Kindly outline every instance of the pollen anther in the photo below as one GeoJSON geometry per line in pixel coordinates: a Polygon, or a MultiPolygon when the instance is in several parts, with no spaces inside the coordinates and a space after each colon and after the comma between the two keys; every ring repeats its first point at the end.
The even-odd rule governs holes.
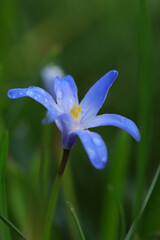
{"type": "Polygon", "coordinates": [[[70,108],[70,113],[69,113],[73,120],[78,120],[79,122],[81,115],[81,105],[80,105],[77,107],[75,103],[71,109],[70,108]]]}

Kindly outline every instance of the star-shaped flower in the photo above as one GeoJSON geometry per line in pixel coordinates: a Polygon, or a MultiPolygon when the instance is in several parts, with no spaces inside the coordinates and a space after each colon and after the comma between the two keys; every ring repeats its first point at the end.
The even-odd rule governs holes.
{"type": "Polygon", "coordinates": [[[41,88],[35,87],[12,89],[8,91],[8,97],[14,99],[27,96],[32,98],[43,105],[47,110],[46,118],[45,122],[55,122],[57,126],[61,132],[61,141],[63,149],[71,149],[75,143],[78,137],[79,137],[87,153],[90,160],[94,167],[98,169],[102,169],[105,167],[107,160],[107,149],[105,144],[101,136],[94,132],[87,130],[90,128],[101,126],[105,126],[110,125],[118,127],[125,130],[127,132],[137,141],[140,141],[140,133],[137,127],[134,122],[122,116],[115,114],[107,114],[97,115],[97,114],[106,98],[109,89],[115,80],[119,72],[112,70],[106,74],[91,87],[85,96],[79,104],[77,87],[72,77],[68,75],[61,79],[57,76],[54,80],[54,91],[52,96],[47,92],[41,88]],[[55,96],[55,99],[52,97],[55,96]]]}

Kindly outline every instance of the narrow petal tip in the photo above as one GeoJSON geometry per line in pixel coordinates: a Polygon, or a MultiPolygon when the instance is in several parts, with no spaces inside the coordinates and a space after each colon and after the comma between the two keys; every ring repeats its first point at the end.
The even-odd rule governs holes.
{"type": "Polygon", "coordinates": [[[107,161],[107,156],[104,157],[100,159],[98,160],[100,161],[94,162],[94,167],[99,170],[101,170],[105,168],[107,161]]]}
{"type": "Polygon", "coordinates": [[[12,99],[18,98],[16,97],[18,96],[13,93],[15,92],[14,89],[10,89],[7,94],[7,96],[12,99]]]}
{"type": "Polygon", "coordinates": [[[115,79],[118,75],[118,71],[116,70],[111,70],[110,72],[114,75],[115,79]]]}
{"type": "Polygon", "coordinates": [[[10,97],[11,94],[11,90],[8,90],[7,95],[10,99],[11,95],[10,97]]]}
{"type": "Polygon", "coordinates": [[[14,89],[10,89],[7,94],[9,98],[14,99],[20,98],[26,96],[27,96],[27,88],[16,88],[14,89]]]}
{"type": "Polygon", "coordinates": [[[141,138],[141,135],[137,127],[137,132],[135,136],[136,137],[134,137],[137,142],[140,142],[141,138]]]}

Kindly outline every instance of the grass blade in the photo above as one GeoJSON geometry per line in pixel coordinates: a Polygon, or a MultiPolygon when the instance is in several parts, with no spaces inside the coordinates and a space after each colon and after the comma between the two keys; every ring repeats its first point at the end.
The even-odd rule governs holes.
{"type": "MultiPolygon", "coordinates": [[[[126,133],[121,131],[118,137],[114,147],[114,152],[113,159],[109,162],[110,165],[109,180],[107,179],[106,178],[107,184],[113,186],[115,192],[121,202],[123,202],[123,195],[125,182],[126,182],[128,166],[130,154],[131,146],[130,136],[126,133]]],[[[119,236],[119,220],[122,221],[122,219],[119,219],[119,215],[117,209],[117,205],[115,201],[113,201],[113,196],[107,188],[105,193],[104,196],[102,211],[101,229],[99,238],[102,240],[104,239],[108,239],[117,240],[119,236]]],[[[123,235],[123,231],[120,233],[123,235]]],[[[123,224],[125,227],[125,222],[123,224]]]]}
{"type": "Polygon", "coordinates": [[[151,97],[151,89],[152,91],[151,84],[152,84],[150,76],[151,76],[151,58],[152,60],[151,53],[151,28],[148,1],[142,0],[141,1],[137,1],[138,5],[138,40],[139,46],[138,44],[139,62],[139,84],[140,89],[139,108],[139,118],[140,122],[139,125],[142,138],[138,146],[138,155],[136,159],[136,187],[135,191],[136,193],[135,197],[134,210],[134,217],[136,217],[139,212],[141,206],[143,201],[144,196],[144,192],[146,181],[146,176],[150,155],[151,143],[150,145],[151,137],[152,132],[147,130],[151,128],[152,124],[151,119],[152,114],[151,101],[152,101],[151,97]]]}
{"type": "Polygon", "coordinates": [[[140,219],[144,211],[151,196],[155,186],[158,178],[160,174],[160,164],[156,172],[150,187],[148,192],[143,203],[138,216],[134,222],[133,223],[128,233],[125,238],[125,240],[130,240],[132,237],[136,229],[138,222],[140,219]]]}
{"type": "Polygon", "coordinates": [[[116,201],[117,207],[119,211],[120,219],[120,239],[123,240],[125,236],[126,232],[126,222],[124,210],[123,206],[121,202],[121,201],[118,196],[114,190],[115,189],[111,186],[108,186],[108,189],[113,196],[114,200],[116,201]]]}
{"type": "Polygon", "coordinates": [[[159,232],[160,234],[160,214],[157,213],[159,213],[160,199],[160,174],[159,176],[151,196],[147,205],[140,220],[140,222],[138,226],[138,234],[140,237],[152,235],[150,234],[155,233],[159,232]]]}
{"type": "MultiPolygon", "coordinates": [[[[62,187],[62,191],[64,199],[65,199],[70,202],[72,202],[72,204],[76,210],[77,212],[78,210],[78,206],[76,196],[74,182],[73,178],[73,174],[72,170],[73,170],[71,165],[71,161],[68,161],[67,166],[67,170],[64,175],[63,178],[62,187]]],[[[74,218],[73,218],[71,213],[70,215],[70,209],[67,209],[69,212],[67,215],[67,220],[70,233],[71,237],[71,239],[79,239],[79,232],[77,230],[77,226],[75,225],[74,218]]]]}
{"type": "Polygon", "coordinates": [[[70,203],[72,202],[67,202],[67,203],[69,206],[74,218],[75,222],[77,226],[77,228],[79,232],[81,239],[81,240],[85,240],[85,239],[81,226],[78,218],[74,208],[72,204],[70,203]]]}
{"type": "MultiPolygon", "coordinates": [[[[6,217],[7,215],[7,208],[6,191],[5,179],[6,175],[6,162],[8,151],[8,145],[9,137],[8,132],[6,132],[3,139],[1,148],[0,159],[0,210],[6,217]]],[[[9,229],[3,223],[2,228],[2,232],[4,239],[9,240],[11,239],[9,229]]]]}
{"type": "Polygon", "coordinates": [[[3,224],[2,230],[3,236],[5,240],[11,240],[10,232],[9,231],[8,227],[15,231],[23,240],[27,240],[24,236],[19,230],[18,228],[14,226],[14,224],[9,221],[5,216],[7,216],[7,206],[6,193],[5,184],[6,166],[6,162],[8,151],[8,149],[9,135],[7,131],[6,132],[3,139],[2,144],[0,156],[0,210],[2,214],[0,214],[0,218],[5,224],[4,226],[3,224]]]}
{"type": "Polygon", "coordinates": [[[27,240],[27,239],[20,231],[16,226],[1,214],[0,215],[0,219],[9,227],[13,230],[20,236],[22,240],[27,240]]]}
{"type": "Polygon", "coordinates": [[[51,126],[48,124],[44,126],[43,131],[43,142],[41,154],[40,170],[39,175],[40,190],[40,194],[42,199],[42,204],[45,205],[46,198],[47,194],[47,190],[46,188],[48,179],[48,175],[50,160],[50,149],[51,135],[52,131],[51,130],[51,126]]]}

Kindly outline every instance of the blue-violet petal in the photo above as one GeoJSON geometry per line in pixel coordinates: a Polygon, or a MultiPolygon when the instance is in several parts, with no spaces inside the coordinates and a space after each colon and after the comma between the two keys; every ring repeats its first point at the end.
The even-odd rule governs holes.
{"type": "Polygon", "coordinates": [[[78,130],[74,132],[80,139],[85,149],[92,164],[96,169],[102,169],[105,167],[107,160],[107,149],[105,144],[102,138],[99,134],[86,130],[78,130]]]}
{"type": "Polygon", "coordinates": [[[78,98],[78,91],[75,83],[73,78],[69,75],[68,75],[61,79],[58,77],[57,76],[54,80],[54,93],[56,97],[56,100],[58,104],[63,111],[67,113],[69,113],[71,108],[72,108],[74,104],[79,105],[78,98]]]}
{"type": "Polygon", "coordinates": [[[80,104],[82,108],[81,123],[83,124],[87,121],[95,116],[98,112],[106,98],[108,91],[111,86],[115,80],[118,74],[118,72],[114,70],[112,70],[106,74],[91,87],[83,99],[80,104]]]}
{"type": "Polygon", "coordinates": [[[101,126],[107,126],[109,125],[121,128],[122,129],[129,133],[135,140],[139,142],[141,138],[140,132],[139,131],[135,123],[131,120],[122,116],[115,114],[102,114],[97,116],[93,119],[87,123],[86,122],[85,128],[91,128],[101,126]]]}
{"type": "Polygon", "coordinates": [[[18,98],[25,97],[27,96],[32,98],[43,105],[47,110],[51,111],[53,115],[57,115],[57,114],[61,113],[61,111],[57,104],[55,102],[51,95],[47,92],[41,88],[32,86],[34,87],[23,88],[11,89],[8,92],[8,97],[12,99],[16,99],[18,98]]]}

